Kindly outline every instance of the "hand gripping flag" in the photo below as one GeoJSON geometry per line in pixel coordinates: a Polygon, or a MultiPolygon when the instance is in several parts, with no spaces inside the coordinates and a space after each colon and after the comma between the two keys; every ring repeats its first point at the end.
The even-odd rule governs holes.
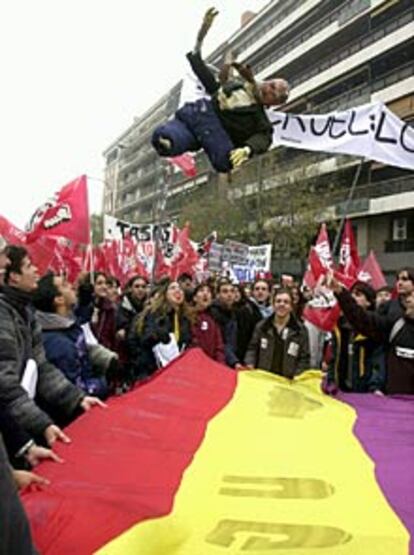
{"type": "Polygon", "coordinates": [[[85,244],[89,243],[90,237],[90,231],[87,188],[87,179],[84,174],[66,185],[50,199],[47,201],[35,212],[30,221],[27,230],[27,242],[34,242],[38,237],[46,236],[64,237],[76,243],[81,243],[85,244]]]}

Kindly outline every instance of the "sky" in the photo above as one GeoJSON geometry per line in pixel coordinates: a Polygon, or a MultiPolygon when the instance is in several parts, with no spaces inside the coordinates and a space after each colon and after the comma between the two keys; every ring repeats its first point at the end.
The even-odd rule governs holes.
{"type": "MultiPolygon", "coordinates": [[[[1,75],[0,98],[1,197],[0,214],[22,228],[37,207],[69,181],[82,174],[102,179],[104,164],[102,152],[133,122],[133,118],[142,114],[178,81],[187,69],[185,53],[193,47],[195,36],[205,10],[212,5],[211,1],[199,0],[73,0],[66,2],[59,0],[14,0],[0,3],[0,67],[1,75]]],[[[241,14],[247,10],[258,12],[269,0],[216,0],[215,5],[220,12],[205,42],[203,53],[207,55],[239,28],[241,14]]],[[[90,212],[101,211],[103,183],[98,179],[89,179],[90,212]]]]}

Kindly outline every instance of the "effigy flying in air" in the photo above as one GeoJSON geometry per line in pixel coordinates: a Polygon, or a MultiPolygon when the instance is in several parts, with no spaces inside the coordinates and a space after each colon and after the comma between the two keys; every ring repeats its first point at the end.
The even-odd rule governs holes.
{"type": "Polygon", "coordinates": [[[201,53],[202,44],[218,12],[215,8],[211,8],[205,13],[201,27],[198,33],[195,48],[187,54],[187,58],[195,75],[205,90],[207,96],[184,104],[176,112],[174,118],[156,128],[152,137],[152,144],[160,156],[173,157],[188,152],[196,152],[203,148],[216,172],[226,173],[238,167],[252,157],[266,152],[272,143],[273,127],[267,116],[265,107],[280,105],[287,101],[289,93],[288,83],[283,79],[274,79],[257,83],[250,66],[233,61],[223,65],[217,77],[203,59],[201,53]]]}

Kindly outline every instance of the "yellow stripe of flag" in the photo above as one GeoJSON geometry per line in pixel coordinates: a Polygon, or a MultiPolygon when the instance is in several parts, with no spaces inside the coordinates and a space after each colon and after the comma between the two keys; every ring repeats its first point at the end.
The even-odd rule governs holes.
{"type": "Polygon", "coordinates": [[[100,550],[100,555],[225,555],[242,554],[331,555],[407,555],[409,535],[383,495],[375,479],[373,463],[352,433],[356,415],[351,407],[320,393],[320,376],[318,372],[308,372],[291,384],[282,378],[260,371],[240,373],[236,393],[232,400],[209,424],[206,436],[191,465],[186,471],[175,499],[173,512],[168,516],[138,524],[100,550]]]}

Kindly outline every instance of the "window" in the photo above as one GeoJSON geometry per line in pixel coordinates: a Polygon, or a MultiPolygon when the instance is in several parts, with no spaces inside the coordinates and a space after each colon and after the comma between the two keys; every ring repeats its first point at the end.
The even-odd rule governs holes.
{"type": "Polygon", "coordinates": [[[395,241],[403,241],[407,240],[407,218],[397,218],[393,220],[392,235],[392,240],[395,241]]]}

